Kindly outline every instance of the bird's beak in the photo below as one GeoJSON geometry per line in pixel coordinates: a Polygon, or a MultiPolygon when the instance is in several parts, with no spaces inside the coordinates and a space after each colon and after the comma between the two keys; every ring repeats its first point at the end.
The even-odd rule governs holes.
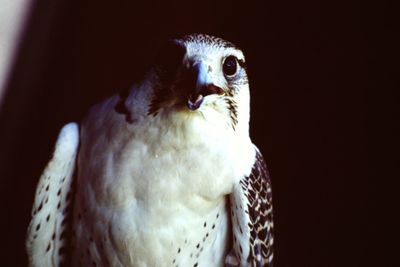
{"type": "Polygon", "coordinates": [[[204,63],[200,62],[193,65],[190,70],[192,74],[196,80],[195,88],[194,89],[189,96],[187,101],[187,105],[190,110],[195,110],[199,108],[203,102],[203,98],[208,95],[215,94],[221,95],[225,92],[221,88],[215,85],[212,80],[208,71],[208,67],[204,63]]]}

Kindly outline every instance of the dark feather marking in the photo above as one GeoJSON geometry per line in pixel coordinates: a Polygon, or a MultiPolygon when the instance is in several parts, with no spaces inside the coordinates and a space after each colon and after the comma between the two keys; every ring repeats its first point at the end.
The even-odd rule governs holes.
{"type": "Polygon", "coordinates": [[[220,38],[204,34],[190,34],[192,35],[187,35],[182,38],[183,41],[186,42],[202,43],[207,44],[214,44],[220,47],[227,48],[238,48],[232,43],[227,41],[220,38]]]}
{"type": "Polygon", "coordinates": [[[153,95],[152,95],[148,110],[148,115],[156,116],[162,106],[162,104],[166,99],[166,94],[163,94],[161,87],[156,87],[154,90],[153,95]]]}
{"type": "MultiPolygon", "coordinates": [[[[71,187],[65,197],[65,208],[63,212],[64,217],[61,223],[61,227],[58,238],[60,243],[62,244],[58,252],[61,258],[61,266],[70,266],[71,261],[72,249],[71,251],[72,245],[72,235],[73,231],[72,227],[73,217],[73,207],[74,197],[76,190],[76,179],[77,172],[76,168],[75,171],[71,179],[72,179],[71,187]]],[[[54,232],[52,236],[53,241],[56,237],[56,233],[54,232]]]]}
{"type": "Polygon", "coordinates": [[[226,100],[230,114],[230,115],[232,122],[232,127],[235,131],[236,126],[238,122],[237,105],[236,101],[229,97],[230,98],[226,98],[226,100]]]}
{"type": "Polygon", "coordinates": [[[243,190],[243,194],[247,197],[248,203],[245,213],[249,215],[249,219],[250,221],[247,226],[250,232],[249,241],[250,252],[246,261],[252,266],[259,266],[272,267],[273,243],[273,229],[272,206],[272,198],[271,183],[267,168],[261,154],[257,150],[256,157],[256,161],[253,167],[251,174],[240,181],[240,185],[243,190]],[[261,257],[261,261],[257,258],[261,257]]]}
{"type": "Polygon", "coordinates": [[[244,60],[242,59],[238,59],[238,64],[239,62],[240,67],[246,70],[247,70],[247,66],[244,60]]]}

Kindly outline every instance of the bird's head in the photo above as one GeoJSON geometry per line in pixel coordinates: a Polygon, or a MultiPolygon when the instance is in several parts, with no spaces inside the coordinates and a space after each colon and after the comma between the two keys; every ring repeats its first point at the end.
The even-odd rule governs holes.
{"type": "Polygon", "coordinates": [[[156,84],[149,110],[149,114],[156,116],[161,112],[182,112],[191,116],[201,116],[205,119],[212,118],[218,118],[234,129],[238,126],[248,128],[249,114],[249,89],[244,56],[241,50],[231,43],[219,38],[202,34],[193,34],[169,42],[160,52],[155,64],[156,84]]]}

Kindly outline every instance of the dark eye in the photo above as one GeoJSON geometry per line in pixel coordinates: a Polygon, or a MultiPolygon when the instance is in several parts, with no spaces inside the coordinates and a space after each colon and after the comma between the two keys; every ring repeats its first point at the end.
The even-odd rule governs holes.
{"type": "Polygon", "coordinates": [[[237,70],[237,61],[236,57],[232,56],[228,56],[225,60],[223,64],[223,73],[227,76],[231,76],[235,74],[237,70]]]}

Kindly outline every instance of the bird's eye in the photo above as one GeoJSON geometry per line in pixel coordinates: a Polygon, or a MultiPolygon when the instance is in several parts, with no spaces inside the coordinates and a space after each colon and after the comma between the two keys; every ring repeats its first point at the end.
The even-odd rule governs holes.
{"type": "Polygon", "coordinates": [[[237,70],[237,61],[236,57],[232,56],[228,56],[225,60],[223,64],[223,73],[227,76],[231,76],[235,74],[237,70]]]}

